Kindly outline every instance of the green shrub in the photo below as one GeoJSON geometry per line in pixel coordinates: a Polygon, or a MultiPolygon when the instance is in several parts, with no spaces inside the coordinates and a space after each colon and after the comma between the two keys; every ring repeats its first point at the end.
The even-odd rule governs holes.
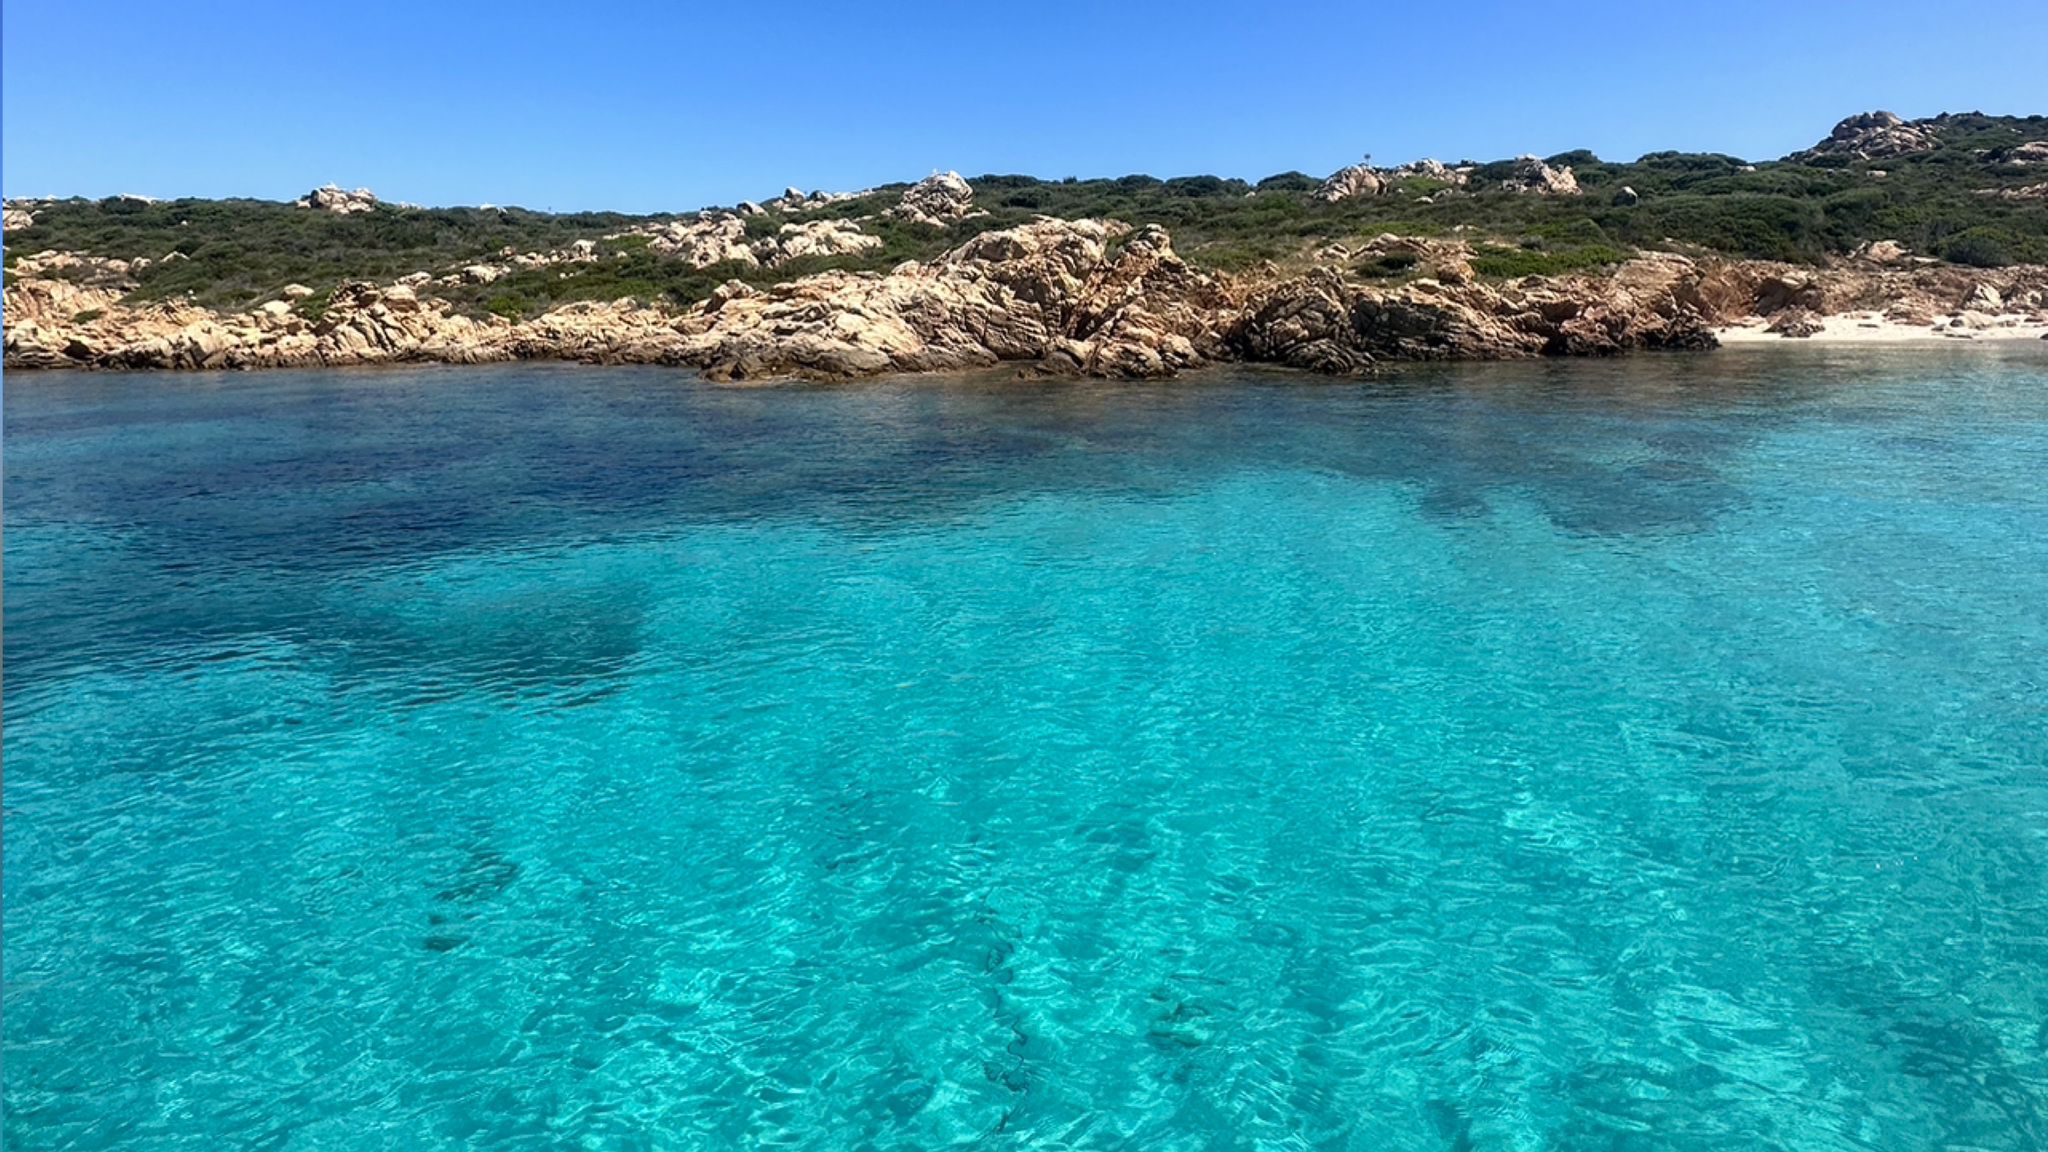
{"type": "Polygon", "coordinates": [[[1419,257],[1413,252],[1389,252],[1361,262],[1356,267],[1358,274],[1371,278],[1388,278],[1401,276],[1411,272],[1419,262],[1419,257]]]}
{"type": "Polygon", "coordinates": [[[1256,183],[1255,187],[1258,192],[1313,192],[1321,186],[1321,181],[1298,171],[1290,171],[1265,177],[1256,183]]]}
{"type": "Polygon", "coordinates": [[[1588,245],[1557,251],[1546,251],[1523,248],[1489,247],[1481,249],[1471,262],[1475,273],[1483,277],[1506,279],[1527,276],[1551,276],[1621,263],[1629,258],[1630,252],[1604,245],[1588,245]]]}
{"type": "Polygon", "coordinates": [[[1960,233],[1941,244],[1937,251],[1942,258],[1954,263],[1983,268],[2003,267],[2014,262],[2015,237],[2002,229],[1987,227],[1974,227],[1960,233]]]}

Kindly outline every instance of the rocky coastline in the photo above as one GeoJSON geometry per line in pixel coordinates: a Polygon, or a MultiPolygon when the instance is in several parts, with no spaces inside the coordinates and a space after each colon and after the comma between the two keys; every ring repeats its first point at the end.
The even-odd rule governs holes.
{"type": "MultiPolygon", "coordinates": [[[[1225,192],[1240,204],[1271,204],[1276,211],[1435,210],[1478,204],[1548,206],[1600,240],[1571,250],[1595,257],[1526,276],[1531,246],[1461,224],[1425,235],[1347,230],[1326,214],[1326,232],[1283,257],[1230,266],[1183,258],[1168,227],[1079,214],[992,217],[969,182],[948,171],[886,193],[785,193],[771,200],[640,222],[530,250],[511,247],[386,279],[328,279],[321,290],[290,282],[251,306],[203,306],[196,297],[141,290],[197,248],[187,243],[122,259],[80,250],[11,251],[58,202],[8,201],[5,368],[215,370],[539,359],[688,366],[715,380],[829,379],[1013,365],[1029,373],[1158,378],[1212,362],[1251,362],[1346,374],[1401,360],[1506,359],[1708,349],[1725,340],[1997,340],[2048,337],[2048,265],[1940,259],[1876,237],[1814,263],[1754,259],[1694,243],[1611,245],[1590,213],[1632,213],[1644,196],[1610,176],[1587,187],[1588,154],[1452,166],[1428,159],[1390,168],[1353,164],[1324,179],[1225,192]],[[699,277],[686,302],[658,293],[572,300],[506,313],[474,301],[509,284],[562,284],[636,258],[699,277]]],[[[1911,121],[1872,112],[1844,120],[1825,141],[1780,163],[1867,197],[1899,184],[1888,170],[1983,129],[1980,115],[1911,121]]],[[[1970,202],[2022,213],[2048,156],[2048,139],[1962,152],[1977,180],[2003,182],[1970,202]]],[[[425,210],[381,202],[370,190],[322,187],[295,201],[294,222],[410,220],[425,210]]],[[[1757,167],[1713,156],[1668,161],[1729,180],[1757,174],[1757,167]]],[[[153,202],[125,196],[105,210],[131,213],[153,202]]],[[[1660,179],[1653,155],[1629,171],[1660,179]]]]}
{"type": "Polygon", "coordinates": [[[1859,317],[1868,328],[1949,341],[2048,334],[2048,267],[2024,266],[1990,270],[1898,262],[1882,251],[1818,268],[1647,251],[1607,271],[1486,283],[1471,274],[1469,248],[1456,242],[1384,236],[1306,270],[1235,275],[1198,270],[1176,255],[1167,230],[1100,220],[1045,220],[979,235],[930,263],[908,262],[884,273],[824,272],[761,288],[731,280],[695,306],[678,310],[630,300],[570,303],[527,321],[465,315],[405,282],[342,284],[315,318],[296,310],[290,291],[245,312],[227,313],[176,301],[131,305],[125,267],[55,252],[20,259],[5,293],[7,369],[252,369],[418,362],[473,363],[534,359],[689,366],[718,381],[800,377],[827,379],[1014,365],[1035,372],[1107,377],[1160,377],[1208,363],[1242,361],[1345,374],[1400,360],[1505,359],[1712,348],[1729,331],[1800,340],[1830,331],[1829,317],[1859,317]],[[1347,274],[1360,256],[1411,260],[1424,274],[1389,285],[1347,274]]]}

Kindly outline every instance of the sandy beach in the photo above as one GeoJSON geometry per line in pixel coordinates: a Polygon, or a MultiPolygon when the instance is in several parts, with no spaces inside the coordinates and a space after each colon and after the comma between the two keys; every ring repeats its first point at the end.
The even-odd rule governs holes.
{"type": "Polygon", "coordinates": [[[1746,344],[1785,341],[1806,341],[1830,344],[1879,344],[1966,341],[2007,341],[2048,340],[2048,322],[2029,314],[1988,315],[1970,312],[1957,316],[1943,315],[1926,324],[1903,322],[1873,311],[1844,313],[1817,318],[1822,328],[1808,336],[1792,336],[1768,331],[1769,320],[1759,318],[1741,325],[1718,328],[1714,332],[1724,344],[1746,344]]]}

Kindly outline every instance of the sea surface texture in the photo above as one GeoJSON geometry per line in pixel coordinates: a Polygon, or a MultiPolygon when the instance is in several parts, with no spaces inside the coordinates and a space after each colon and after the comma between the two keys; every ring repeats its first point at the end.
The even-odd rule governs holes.
{"type": "Polygon", "coordinates": [[[9,1149],[664,1149],[2041,1150],[2048,1132],[2048,350],[1838,354],[1818,350],[1414,370],[1364,382],[1232,371],[1143,386],[976,378],[738,389],[664,371],[535,366],[220,376],[14,375],[5,384],[5,1138],[9,1149]]]}

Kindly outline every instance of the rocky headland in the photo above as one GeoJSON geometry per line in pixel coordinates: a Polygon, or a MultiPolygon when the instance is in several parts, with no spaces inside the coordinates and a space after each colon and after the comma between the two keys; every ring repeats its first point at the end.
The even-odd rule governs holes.
{"type": "MultiPolygon", "coordinates": [[[[1917,253],[1889,238],[1806,262],[1750,258],[1687,242],[1597,249],[1597,264],[1573,270],[1507,276],[1528,253],[1476,227],[1326,238],[1298,252],[1224,268],[1182,256],[1168,227],[1109,218],[1041,215],[995,228],[969,180],[943,172],[886,197],[789,191],[775,200],[637,224],[538,251],[509,250],[382,279],[343,279],[322,290],[293,282],[242,308],[147,294],[143,287],[184,256],[178,249],[153,258],[57,249],[8,254],[4,357],[7,368],[246,369],[430,361],[476,363],[531,358],[692,366],[713,379],[832,378],[1012,365],[1033,372],[1125,377],[1165,376],[1206,363],[1238,360],[1344,374],[1407,360],[1498,359],[1712,348],[1722,339],[2037,339],[2048,333],[2048,267],[2022,262],[1987,268],[1917,253]],[[565,281],[606,261],[630,258],[728,276],[690,301],[638,296],[560,301],[526,316],[465,306],[463,295],[515,280],[565,281]],[[861,268],[897,245],[966,236],[920,259],[861,268]]],[[[1466,196],[1590,199],[1569,163],[1530,156],[1489,166],[1422,161],[1387,170],[1359,164],[1285,194],[1330,206],[1387,198],[1432,207],[1466,196]]],[[[1824,142],[1785,163],[1886,165],[1942,145],[1943,123],[1873,114],[1847,119],[1824,142]]],[[[354,217],[395,210],[368,192],[328,187],[300,199],[299,211],[354,217]]],[[[2007,172],[2048,162],[2048,143],[2027,140],[1987,160],[2007,172]]],[[[8,203],[7,233],[32,237],[41,203],[8,203]]],[[[1643,198],[1628,185],[1599,190],[1602,211],[1627,211],[1643,198]]],[[[2028,184],[2006,181],[1995,202],[2023,201],[2028,184]]]]}

